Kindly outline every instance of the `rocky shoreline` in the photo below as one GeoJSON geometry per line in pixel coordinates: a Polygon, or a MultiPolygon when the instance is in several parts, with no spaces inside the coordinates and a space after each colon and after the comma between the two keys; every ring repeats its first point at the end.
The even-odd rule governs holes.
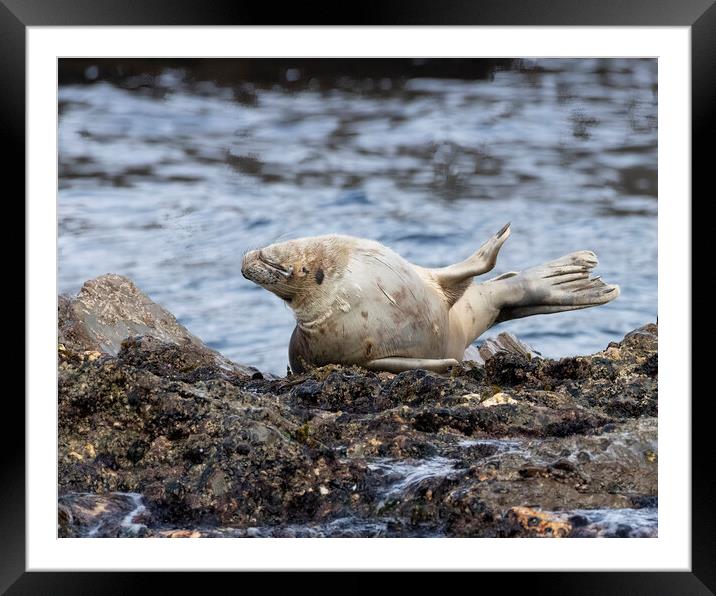
{"type": "Polygon", "coordinates": [[[558,360],[543,359],[506,333],[481,347],[482,363],[466,362],[446,375],[411,370],[397,375],[333,366],[279,378],[229,361],[186,331],[172,316],[121,276],[107,275],[87,282],[76,298],[60,296],[58,312],[59,485],[58,536],[458,536],[489,537],[532,536],[655,536],[657,511],[657,434],[658,328],[649,323],[597,354],[558,360]]]}

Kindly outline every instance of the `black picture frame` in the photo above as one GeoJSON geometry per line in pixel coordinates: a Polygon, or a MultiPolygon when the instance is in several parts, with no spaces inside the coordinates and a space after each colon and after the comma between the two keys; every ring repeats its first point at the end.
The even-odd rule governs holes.
{"type": "MultiPolygon", "coordinates": [[[[31,26],[212,25],[389,25],[678,26],[691,27],[692,75],[692,197],[706,194],[706,173],[711,161],[706,145],[713,130],[713,114],[716,103],[716,7],[711,0],[622,0],[618,3],[604,0],[555,0],[397,1],[347,6],[338,2],[328,6],[288,4],[279,11],[272,7],[233,1],[145,0],[139,4],[109,0],[0,0],[0,129],[7,150],[3,172],[6,184],[14,178],[17,194],[25,192],[25,76],[26,28],[31,26]]],[[[25,462],[24,403],[6,394],[3,405],[5,421],[12,421],[20,436],[3,433],[0,493],[0,530],[0,592],[11,594],[124,594],[134,589],[171,591],[173,582],[183,589],[206,588],[207,575],[133,573],[25,572],[25,462]]],[[[617,591],[629,594],[712,594],[716,592],[716,525],[713,510],[716,494],[709,470],[712,457],[705,401],[692,400],[692,572],[558,572],[513,574],[508,588],[553,593],[605,594],[617,591]]],[[[691,399],[691,388],[687,386],[682,399],[691,399]]]]}

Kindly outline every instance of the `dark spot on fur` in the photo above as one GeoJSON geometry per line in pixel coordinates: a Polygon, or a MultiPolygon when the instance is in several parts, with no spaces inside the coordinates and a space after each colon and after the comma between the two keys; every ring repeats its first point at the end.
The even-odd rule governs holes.
{"type": "Polygon", "coordinates": [[[372,343],[368,342],[366,346],[366,357],[370,357],[372,352],[373,347],[372,343]]]}
{"type": "Polygon", "coordinates": [[[365,319],[369,318],[368,317],[368,312],[364,311],[361,311],[361,316],[365,319]]]}
{"type": "Polygon", "coordinates": [[[320,285],[323,282],[324,278],[324,274],[323,270],[319,268],[316,272],[315,275],[316,282],[320,285]]]}

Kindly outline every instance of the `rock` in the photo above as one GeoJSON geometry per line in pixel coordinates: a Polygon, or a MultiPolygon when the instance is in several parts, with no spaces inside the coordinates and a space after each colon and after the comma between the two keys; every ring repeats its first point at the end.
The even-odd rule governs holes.
{"type": "Polygon", "coordinates": [[[481,402],[482,407],[488,407],[501,404],[515,404],[519,403],[507,394],[502,392],[499,392],[490,397],[481,402]]]}
{"type": "Polygon", "coordinates": [[[333,365],[280,379],[229,362],[202,344],[122,277],[106,276],[88,284],[76,301],[60,299],[59,394],[59,476],[58,531],[60,536],[578,536],[644,536],[656,533],[658,362],[656,325],[645,326],[597,354],[558,360],[542,359],[506,340],[478,370],[468,361],[444,376],[422,370],[389,375],[333,365]],[[110,307],[102,307],[102,295],[109,296],[110,307]]]}
{"type": "Polygon", "coordinates": [[[204,360],[233,372],[252,375],[256,373],[256,369],[236,364],[206,346],[177,321],[174,316],[143,293],[128,278],[114,274],[107,274],[85,282],[76,298],[58,296],[58,340],[65,350],[92,354],[95,359],[100,352],[115,356],[121,351],[123,342],[131,337],[141,336],[155,339],[163,344],[172,344],[203,356],[204,360]]]}
{"type": "Polygon", "coordinates": [[[522,356],[528,359],[535,358],[540,358],[541,354],[509,332],[502,332],[495,338],[488,338],[481,344],[478,351],[484,363],[501,351],[522,356]]]}
{"type": "Polygon", "coordinates": [[[58,508],[58,534],[63,537],[136,537],[148,535],[145,523],[149,519],[141,517],[146,515],[146,509],[142,503],[140,495],[129,493],[113,493],[105,495],[77,494],[60,496],[58,508]]]}
{"type": "Polygon", "coordinates": [[[519,533],[525,532],[536,536],[545,537],[566,537],[571,532],[572,528],[571,524],[560,519],[560,518],[541,511],[536,510],[526,507],[512,507],[507,514],[508,520],[512,521],[519,526],[519,533]]]}

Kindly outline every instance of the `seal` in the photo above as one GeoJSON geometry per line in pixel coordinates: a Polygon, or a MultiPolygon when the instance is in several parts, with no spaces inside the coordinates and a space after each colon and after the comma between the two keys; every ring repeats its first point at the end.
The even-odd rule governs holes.
{"type": "Polygon", "coordinates": [[[330,364],[356,365],[374,370],[394,372],[418,368],[442,372],[464,359],[466,350],[481,334],[497,323],[528,316],[586,308],[607,303],[620,295],[618,286],[605,284],[599,277],[591,278],[589,273],[599,262],[592,251],[575,252],[547,263],[518,272],[510,272],[481,283],[474,283],[473,278],[494,269],[498,252],[511,233],[508,223],[465,260],[443,268],[429,269],[411,263],[386,246],[372,240],[342,235],[327,235],[290,240],[245,253],[242,264],[242,275],[280,297],[293,309],[297,323],[289,342],[289,362],[293,372],[302,372],[310,368],[330,364]]]}

